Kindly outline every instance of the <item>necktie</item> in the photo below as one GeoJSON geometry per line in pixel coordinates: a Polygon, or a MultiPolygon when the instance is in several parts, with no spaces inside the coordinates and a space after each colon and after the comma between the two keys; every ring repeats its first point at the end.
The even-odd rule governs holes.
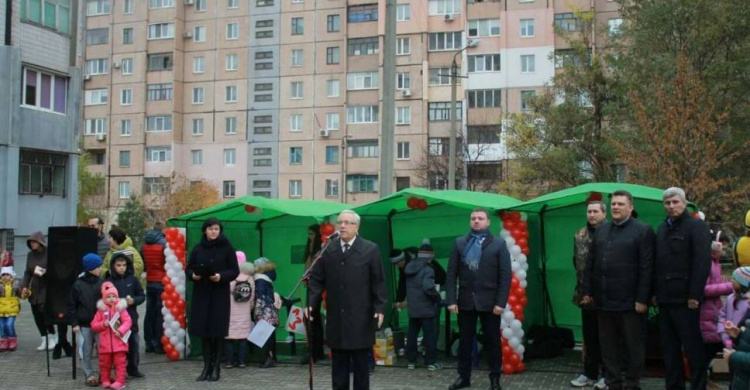
{"type": "Polygon", "coordinates": [[[349,250],[350,246],[350,244],[346,243],[345,245],[344,243],[343,249],[343,253],[345,253],[349,250]]]}

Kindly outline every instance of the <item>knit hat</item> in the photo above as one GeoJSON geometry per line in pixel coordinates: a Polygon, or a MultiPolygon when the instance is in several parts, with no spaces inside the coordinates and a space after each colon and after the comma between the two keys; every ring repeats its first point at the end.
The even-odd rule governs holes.
{"type": "Polygon", "coordinates": [[[242,265],[242,264],[246,263],[246,256],[244,252],[240,251],[236,251],[236,258],[237,256],[238,265],[242,265]]]}
{"type": "Polygon", "coordinates": [[[103,262],[101,257],[99,255],[92,253],[88,253],[83,258],[83,267],[85,272],[91,271],[101,266],[103,262]]]}
{"type": "Polygon", "coordinates": [[[434,251],[431,245],[429,238],[424,238],[422,242],[422,244],[418,251],[417,258],[422,258],[427,259],[429,260],[434,259],[434,251]]]}
{"type": "Polygon", "coordinates": [[[411,246],[411,247],[404,248],[404,253],[407,260],[411,259],[416,258],[419,250],[419,248],[415,246],[411,246]]]}
{"type": "Polygon", "coordinates": [[[255,272],[255,267],[253,263],[249,262],[244,262],[239,265],[239,269],[241,273],[249,275],[253,275],[255,272]]]}
{"type": "Polygon", "coordinates": [[[12,266],[8,266],[0,268],[0,275],[3,275],[8,274],[12,276],[13,277],[17,276],[16,275],[12,266]]]}
{"type": "Polygon", "coordinates": [[[101,289],[101,293],[102,299],[106,299],[109,294],[114,294],[116,298],[120,299],[119,298],[119,294],[113,283],[109,282],[110,281],[106,281],[102,284],[101,289]]]}
{"type": "Polygon", "coordinates": [[[732,273],[732,277],[734,281],[741,285],[743,291],[747,291],[750,287],[750,267],[739,267],[732,273]]]}
{"type": "Polygon", "coordinates": [[[392,264],[395,264],[401,261],[405,261],[405,256],[404,251],[398,249],[394,249],[389,253],[389,258],[392,264]]]}

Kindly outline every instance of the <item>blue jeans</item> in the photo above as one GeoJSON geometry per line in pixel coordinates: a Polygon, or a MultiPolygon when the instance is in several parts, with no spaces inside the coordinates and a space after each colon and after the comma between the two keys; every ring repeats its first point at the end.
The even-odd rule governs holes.
{"type": "Polygon", "coordinates": [[[86,377],[91,376],[93,372],[92,361],[94,343],[98,336],[98,334],[92,331],[90,327],[81,326],[77,339],[80,346],[79,353],[82,358],[82,364],[85,376],[86,377]]]}
{"type": "Polygon", "coordinates": [[[155,348],[161,346],[161,338],[163,334],[163,316],[161,311],[162,305],[161,295],[164,290],[164,285],[160,282],[148,282],[146,288],[146,312],[144,322],[144,341],[147,348],[155,348]]]}
{"type": "Polygon", "coordinates": [[[0,317],[0,338],[16,338],[15,326],[14,326],[16,318],[15,316],[9,316],[7,317],[0,317]]]}

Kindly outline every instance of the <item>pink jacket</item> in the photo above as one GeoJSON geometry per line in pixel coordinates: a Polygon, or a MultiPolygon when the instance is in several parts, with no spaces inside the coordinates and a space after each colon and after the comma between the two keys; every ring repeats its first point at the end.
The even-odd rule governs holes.
{"type": "Polygon", "coordinates": [[[718,330],[719,319],[722,308],[722,297],[730,294],[733,290],[731,282],[724,282],[721,273],[721,266],[719,262],[719,257],[712,254],[712,263],[710,273],[704,288],[704,301],[700,308],[700,326],[704,343],[718,343],[723,342],[718,330]]]}
{"type": "Polygon", "coordinates": [[[727,297],[726,302],[719,315],[718,330],[723,343],[726,347],[731,349],[733,347],[733,343],[730,337],[724,332],[725,329],[724,322],[729,321],[736,325],[740,324],[742,320],[748,314],[748,298],[743,295],[739,296],[740,301],[737,304],[737,308],[734,307],[734,303],[738,296],[736,291],[727,297]]]}
{"type": "Polygon", "coordinates": [[[255,285],[253,277],[241,272],[235,281],[230,282],[230,291],[234,291],[234,288],[237,282],[249,282],[252,287],[251,299],[247,302],[236,302],[232,296],[230,299],[230,308],[229,331],[226,339],[231,339],[235,340],[246,339],[252,330],[253,323],[251,319],[251,313],[254,306],[255,298],[255,285]]]}
{"type": "MultiPolygon", "coordinates": [[[[130,330],[132,324],[130,315],[127,312],[127,303],[123,298],[117,303],[115,308],[107,307],[101,299],[97,303],[97,312],[91,323],[91,328],[94,332],[99,333],[99,354],[122,352],[128,352],[128,344],[115,335],[111,328],[104,326],[105,312],[109,312],[109,318],[113,318],[116,312],[119,312],[120,318],[120,325],[117,329],[122,336],[130,330]]],[[[137,337],[135,334],[130,337],[137,337]]]]}

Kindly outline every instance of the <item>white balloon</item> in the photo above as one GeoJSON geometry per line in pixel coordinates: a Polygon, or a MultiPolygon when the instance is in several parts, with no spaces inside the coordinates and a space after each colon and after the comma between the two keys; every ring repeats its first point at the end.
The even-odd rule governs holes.
{"type": "Polygon", "coordinates": [[[169,309],[165,308],[167,307],[162,307],[161,310],[162,316],[165,316],[168,312],[169,314],[169,309]]]}
{"type": "Polygon", "coordinates": [[[169,339],[171,344],[174,346],[176,346],[179,342],[179,338],[175,336],[171,336],[169,339]]]}
{"type": "Polygon", "coordinates": [[[511,339],[513,336],[514,335],[512,329],[508,328],[506,328],[502,330],[502,334],[503,338],[507,339],[511,339]]]}
{"type": "Polygon", "coordinates": [[[510,329],[513,330],[515,334],[515,332],[522,328],[522,324],[519,320],[515,319],[511,322],[510,329]]]}
{"type": "Polygon", "coordinates": [[[521,344],[519,339],[515,337],[513,337],[509,339],[508,343],[514,350],[521,344]]]}
{"type": "Polygon", "coordinates": [[[525,333],[523,330],[524,329],[519,329],[513,334],[517,337],[522,340],[525,333]]]}
{"type": "Polygon", "coordinates": [[[509,236],[506,239],[505,237],[506,244],[508,248],[512,248],[515,244],[515,240],[513,237],[509,236]]]}
{"type": "Polygon", "coordinates": [[[171,328],[175,331],[179,330],[180,328],[180,323],[177,321],[173,321],[171,324],[171,328]]]}
{"type": "Polygon", "coordinates": [[[176,291],[184,298],[185,290],[184,282],[182,283],[176,287],[176,291]]]}
{"type": "Polygon", "coordinates": [[[166,256],[165,259],[169,264],[172,264],[178,262],[178,258],[173,254],[166,256]]]}
{"type": "Polygon", "coordinates": [[[526,270],[527,272],[529,267],[528,263],[522,263],[521,265],[521,269],[526,272],[526,270]]]}
{"type": "Polygon", "coordinates": [[[507,322],[511,322],[515,319],[515,315],[512,310],[504,310],[502,315],[502,319],[507,322]]]}
{"type": "Polygon", "coordinates": [[[175,272],[170,268],[168,269],[167,270],[167,276],[171,279],[175,277],[175,272]]]}
{"type": "Polygon", "coordinates": [[[527,281],[525,280],[521,280],[519,284],[520,287],[525,288],[527,287],[527,281]]]}
{"type": "Polygon", "coordinates": [[[171,312],[164,316],[164,321],[166,324],[165,328],[166,327],[170,327],[170,326],[175,319],[174,319],[174,318],[171,313],[171,312]]]}
{"type": "Polygon", "coordinates": [[[185,344],[181,341],[177,343],[176,348],[180,353],[181,354],[183,353],[185,346],[185,344]]]}
{"type": "Polygon", "coordinates": [[[525,254],[521,253],[516,258],[516,260],[523,264],[526,263],[527,263],[527,257],[525,254]]]}
{"type": "Polygon", "coordinates": [[[176,333],[177,336],[181,339],[185,338],[186,332],[185,330],[181,328],[176,333]]]}
{"type": "Polygon", "coordinates": [[[523,344],[520,344],[515,350],[517,353],[521,355],[525,352],[525,348],[523,344]]]}
{"type": "Polygon", "coordinates": [[[516,272],[516,277],[520,280],[525,280],[527,276],[527,274],[525,270],[518,270],[520,271],[516,272]]]}
{"type": "Polygon", "coordinates": [[[500,236],[504,239],[506,239],[510,237],[510,232],[506,229],[504,229],[500,231],[500,236]]]}
{"type": "Polygon", "coordinates": [[[169,327],[165,327],[164,334],[166,336],[169,338],[170,338],[176,335],[175,334],[173,330],[169,327]]]}
{"type": "Polygon", "coordinates": [[[174,256],[174,252],[171,248],[167,247],[164,251],[165,257],[167,257],[174,256]]]}
{"type": "Polygon", "coordinates": [[[521,247],[517,245],[513,245],[511,248],[511,254],[514,255],[514,256],[522,253],[521,247]]]}
{"type": "Polygon", "coordinates": [[[512,270],[514,273],[520,270],[520,264],[518,262],[514,261],[513,262],[512,260],[511,265],[512,270]]]}

